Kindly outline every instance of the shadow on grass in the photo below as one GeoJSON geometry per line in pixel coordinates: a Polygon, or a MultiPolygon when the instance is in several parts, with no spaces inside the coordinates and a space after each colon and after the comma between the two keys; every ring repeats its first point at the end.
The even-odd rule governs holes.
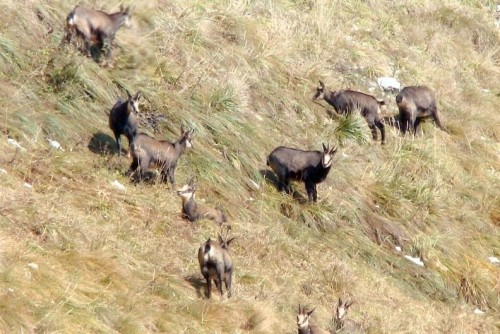
{"type": "MultiPolygon", "coordinates": [[[[260,175],[264,178],[266,182],[272,184],[279,192],[280,188],[280,182],[275,173],[270,170],[266,169],[261,169],[263,170],[259,170],[260,175]]],[[[307,203],[308,199],[301,194],[301,193],[294,189],[295,188],[293,184],[292,185],[293,190],[292,193],[292,198],[296,200],[300,203],[303,204],[307,203]]]]}
{"type": "Polygon", "coordinates": [[[198,298],[208,298],[207,293],[205,290],[206,283],[204,279],[203,279],[198,276],[192,275],[190,275],[183,278],[187,281],[191,286],[195,288],[196,292],[198,298]]]}
{"type": "Polygon", "coordinates": [[[94,133],[88,145],[89,150],[95,154],[104,155],[113,155],[118,153],[117,146],[115,139],[108,135],[102,132],[94,133]]]}

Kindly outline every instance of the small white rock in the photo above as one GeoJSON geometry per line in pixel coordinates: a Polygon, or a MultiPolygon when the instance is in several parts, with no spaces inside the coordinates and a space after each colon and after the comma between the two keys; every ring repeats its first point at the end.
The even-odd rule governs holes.
{"type": "Polygon", "coordinates": [[[421,260],[420,258],[416,257],[408,256],[410,255],[405,255],[404,257],[410,261],[420,266],[424,266],[424,264],[421,260]]]}
{"type": "Polygon", "coordinates": [[[250,179],[249,181],[252,186],[257,190],[260,189],[260,186],[254,181],[250,179]]]}
{"type": "Polygon", "coordinates": [[[33,187],[31,184],[24,182],[23,185],[25,188],[32,189],[33,187]]]}
{"type": "Polygon", "coordinates": [[[26,149],[20,145],[17,141],[11,138],[8,138],[7,141],[9,144],[18,148],[22,151],[26,151],[26,149]]]}
{"type": "Polygon", "coordinates": [[[1,168],[0,169],[0,173],[3,174],[7,174],[7,171],[5,169],[1,168]]]}
{"type": "Polygon", "coordinates": [[[29,263],[28,262],[27,267],[33,270],[38,270],[38,265],[35,263],[29,263]]]}
{"type": "Polygon", "coordinates": [[[56,149],[60,149],[61,151],[65,151],[64,150],[61,146],[57,141],[53,140],[47,138],[48,141],[51,146],[56,149]]]}
{"type": "Polygon", "coordinates": [[[8,288],[7,290],[9,293],[13,293],[16,291],[12,288],[8,288]]]}
{"type": "Polygon", "coordinates": [[[399,81],[394,78],[390,77],[381,77],[377,79],[377,83],[383,90],[388,91],[395,90],[399,90],[401,89],[401,85],[399,81]]]}
{"type": "Polygon", "coordinates": [[[481,315],[485,313],[485,312],[477,308],[474,310],[474,314],[481,315]]]}
{"type": "Polygon", "coordinates": [[[396,251],[401,252],[402,250],[400,246],[397,246],[395,247],[396,251]]]}
{"type": "Polygon", "coordinates": [[[124,191],[126,190],[125,186],[121,184],[118,180],[115,180],[112,182],[111,183],[115,188],[119,190],[124,191]]]}
{"type": "Polygon", "coordinates": [[[488,256],[488,259],[491,263],[498,264],[500,263],[500,259],[494,256],[490,256],[489,258],[488,256]]]}

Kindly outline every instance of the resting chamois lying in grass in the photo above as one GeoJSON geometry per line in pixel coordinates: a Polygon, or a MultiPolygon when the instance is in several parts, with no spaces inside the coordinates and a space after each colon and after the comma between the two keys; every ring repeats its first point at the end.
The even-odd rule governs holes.
{"type": "Polygon", "coordinates": [[[181,188],[177,192],[180,197],[181,195],[183,207],[182,212],[183,216],[192,222],[201,219],[209,219],[214,221],[220,224],[226,222],[226,217],[222,209],[218,208],[210,208],[206,206],[197,204],[195,201],[196,184],[193,176],[188,183],[181,188]]]}

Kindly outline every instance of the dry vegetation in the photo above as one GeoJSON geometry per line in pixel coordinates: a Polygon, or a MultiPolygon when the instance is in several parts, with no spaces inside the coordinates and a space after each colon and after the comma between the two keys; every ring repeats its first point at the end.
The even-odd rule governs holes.
{"type": "MultiPolygon", "coordinates": [[[[270,1],[188,0],[134,1],[133,28],[118,30],[114,51],[114,69],[103,68],[71,47],[59,48],[65,18],[74,5],[67,1],[1,1],[0,44],[1,157],[0,190],[0,333],[294,333],[297,305],[318,306],[312,320],[327,328],[338,297],[355,300],[349,316],[376,333],[494,333],[500,329],[500,268],[488,262],[487,256],[500,256],[500,85],[500,37],[494,22],[494,1],[382,1],[282,0],[270,1]],[[179,185],[193,175],[198,176],[199,200],[226,208],[236,240],[231,248],[235,267],[233,298],[206,300],[196,257],[198,244],[217,233],[217,226],[208,220],[193,224],[181,219],[181,199],[165,184],[132,184],[124,174],[130,162],[118,160],[106,113],[125,90],[143,92],[142,131],[163,139],[176,140],[181,124],[195,128],[194,147],[180,159],[176,175],[179,185]],[[439,112],[448,134],[425,122],[423,136],[403,138],[388,124],[387,146],[372,143],[367,125],[360,116],[329,118],[330,107],[310,101],[319,78],[333,89],[345,87],[367,92],[389,101],[386,116],[397,113],[393,94],[385,94],[373,84],[378,76],[396,76],[404,85],[427,84],[436,91],[439,112]],[[319,203],[311,205],[277,192],[266,172],[265,157],[278,144],[318,150],[323,142],[341,145],[328,179],[318,187],[319,203]],[[421,257],[426,267],[416,266],[393,249],[400,241],[404,254],[421,257]],[[10,136],[27,149],[20,152],[6,142],[10,136]],[[66,151],[51,149],[46,139],[57,140],[66,151]],[[126,186],[125,192],[112,187],[115,179],[126,186]]],[[[117,10],[108,1],[82,1],[90,7],[117,10]]],[[[295,184],[299,194],[306,195],[302,184],[295,184]]]]}

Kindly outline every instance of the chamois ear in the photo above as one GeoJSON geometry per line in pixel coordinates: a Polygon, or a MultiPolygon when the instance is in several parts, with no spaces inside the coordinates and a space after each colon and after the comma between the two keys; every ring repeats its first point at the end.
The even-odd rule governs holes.
{"type": "Polygon", "coordinates": [[[139,91],[134,95],[133,100],[138,101],[141,97],[141,92],[139,91]]]}
{"type": "Polygon", "coordinates": [[[324,84],[320,79],[319,81],[320,87],[324,89],[325,85],[324,84]]]}
{"type": "Polygon", "coordinates": [[[181,134],[184,134],[185,132],[184,126],[181,124],[180,131],[181,129],[181,134]]]}
{"type": "Polygon", "coordinates": [[[338,147],[333,147],[330,152],[332,156],[333,155],[337,152],[338,147]]]}
{"type": "Polygon", "coordinates": [[[218,234],[218,241],[220,245],[221,243],[221,246],[224,242],[224,241],[221,235],[220,234],[219,232],[218,234]]]}
{"type": "Polygon", "coordinates": [[[127,7],[124,11],[122,10],[123,13],[127,15],[130,13],[130,6],[127,6],[127,7]]]}
{"type": "Polygon", "coordinates": [[[322,143],[323,149],[324,152],[328,152],[329,150],[329,143],[327,143],[326,147],[324,143],[322,143]]]}
{"type": "Polygon", "coordinates": [[[193,176],[193,178],[192,176],[188,182],[189,186],[195,186],[196,178],[196,176],[193,176]]]}
{"type": "Polygon", "coordinates": [[[341,306],[342,305],[342,301],[340,297],[339,296],[338,302],[338,306],[341,306]]]}
{"type": "Polygon", "coordinates": [[[345,308],[348,309],[353,303],[351,300],[349,303],[348,301],[345,305],[345,308]]]}
{"type": "Polygon", "coordinates": [[[313,309],[308,312],[307,311],[307,315],[309,318],[314,311],[315,311],[315,306],[313,309]]]}

